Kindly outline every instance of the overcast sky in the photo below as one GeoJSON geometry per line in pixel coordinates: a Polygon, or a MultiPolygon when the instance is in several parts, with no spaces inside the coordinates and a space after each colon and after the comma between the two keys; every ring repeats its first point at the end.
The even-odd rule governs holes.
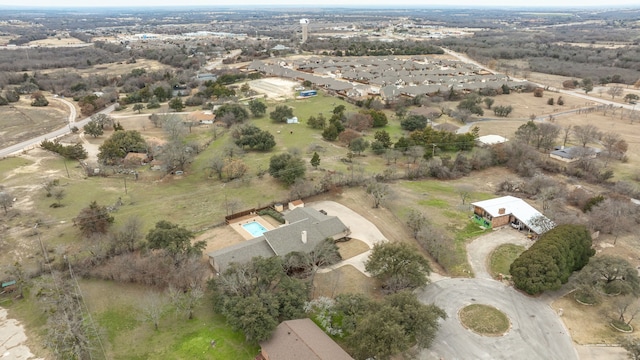
{"type": "Polygon", "coordinates": [[[554,0],[486,0],[482,1],[464,0],[354,0],[347,1],[343,0],[328,0],[314,1],[292,0],[193,0],[114,0],[102,1],[70,0],[22,0],[18,1],[12,0],[0,0],[0,6],[55,7],[129,7],[180,6],[205,6],[209,7],[224,6],[257,6],[261,7],[278,6],[307,7],[397,7],[406,6],[417,7],[448,6],[493,7],[497,6],[502,7],[575,7],[596,6],[600,7],[627,6],[640,7],[640,0],[566,0],[562,1],[554,0]]]}

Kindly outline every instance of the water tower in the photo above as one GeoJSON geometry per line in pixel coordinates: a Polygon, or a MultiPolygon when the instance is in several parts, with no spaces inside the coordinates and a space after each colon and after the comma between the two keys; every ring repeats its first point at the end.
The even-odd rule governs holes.
{"type": "Polygon", "coordinates": [[[304,43],[307,41],[308,35],[308,28],[309,20],[307,19],[301,19],[300,22],[302,29],[302,38],[301,42],[304,43]]]}

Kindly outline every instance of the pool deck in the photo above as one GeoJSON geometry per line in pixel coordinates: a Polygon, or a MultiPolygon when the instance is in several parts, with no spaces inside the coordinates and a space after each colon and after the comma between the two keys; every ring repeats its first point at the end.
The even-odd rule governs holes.
{"type": "Polygon", "coordinates": [[[276,228],[267,221],[258,215],[253,214],[248,215],[233,220],[235,221],[228,224],[246,240],[249,240],[255,238],[246,230],[241,226],[248,223],[254,222],[254,221],[258,223],[268,230],[272,230],[276,228]]]}

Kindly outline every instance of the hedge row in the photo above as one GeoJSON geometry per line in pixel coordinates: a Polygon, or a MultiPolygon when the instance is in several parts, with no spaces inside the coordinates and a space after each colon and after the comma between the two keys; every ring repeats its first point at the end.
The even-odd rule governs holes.
{"type": "Polygon", "coordinates": [[[544,234],[540,239],[514,261],[509,269],[516,287],[532,295],[541,293],[546,290],[556,290],[567,281],[572,272],[581,269],[588,263],[589,259],[596,252],[591,248],[592,240],[588,229],[581,225],[560,225],[544,234]]]}

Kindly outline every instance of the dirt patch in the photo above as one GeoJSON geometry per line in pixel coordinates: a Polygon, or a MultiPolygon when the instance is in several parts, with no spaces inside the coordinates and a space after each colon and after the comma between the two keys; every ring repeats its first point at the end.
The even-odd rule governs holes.
{"type": "Polygon", "coordinates": [[[40,358],[36,358],[34,354],[32,354],[29,348],[26,344],[28,340],[23,327],[16,319],[7,319],[7,311],[0,307],[0,357],[10,359],[21,359],[30,360],[28,359],[40,360],[40,358]]]}
{"type": "Polygon", "coordinates": [[[245,240],[239,233],[229,226],[225,225],[223,226],[215,227],[196,237],[195,241],[205,241],[207,244],[203,252],[206,256],[207,253],[222,249],[245,241],[245,240]]]}
{"type": "Polygon", "coordinates": [[[0,147],[7,147],[60,128],[66,125],[68,120],[68,109],[65,105],[54,101],[50,101],[50,105],[46,107],[33,107],[30,105],[31,101],[28,96],[23,95],[19,101],[10,105],[0,107],[0,140],[0,147]]]}
{"type": "Polygon", "coordinates": [[[347,259],[363,253],[369,250],[369,246],[362,241],[355,239],[351,239],[350,241],[337,243],[339,250],[340,256],[341,254],[342,259],[347,259]]]}
{"type": "Polygon", "coordinates": [[[354,267],[350,265],[347,265],[326,273],[317,273],[314,278],[312,293],[312,298],[323,296],[332,298],[340,294],[354,293],[358,293],[373,297],[377,296],[376,288],[377,284],[375,279],[367,277],[354,267]]]}
{"type": "Polygon", "coordinates": [[[265,94],[268,98],[275,99],[280,99],[289,98],[294,95],[294,88],[301,85],[297,82],[293,81],[279,78],[265,78],[263,79],[254,80],[248,82],[249,86],[254,90],[262,94],[265,94]]]}

